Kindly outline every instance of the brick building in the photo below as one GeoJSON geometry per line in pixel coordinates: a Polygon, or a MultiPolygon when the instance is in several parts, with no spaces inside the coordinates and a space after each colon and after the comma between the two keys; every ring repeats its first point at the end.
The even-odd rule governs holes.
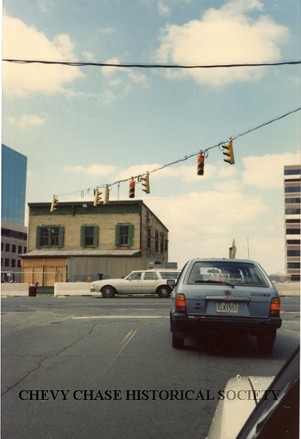
{"type": "Polygon", "coordinates": [[[140,200],[131,200],[127,201],[114,201],[94,207],[92,202],[65,202],[59,203],[56,210],[50,212],[50,203],[29,203],[28,242],[28,251],[22,258],[23,282],[38,283],[39,287],[53,287],[55,282],[93,280],[101,277],[120,277],[124,276],[134,269],[147,269],[154,261],[164,263],[168,261],[168,230],[156,215],[140,200]]]}

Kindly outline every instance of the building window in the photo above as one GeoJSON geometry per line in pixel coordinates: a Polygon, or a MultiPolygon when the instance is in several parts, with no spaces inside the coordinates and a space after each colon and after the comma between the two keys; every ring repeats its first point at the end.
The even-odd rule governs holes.
{"type": "Polygon", "coordinates": [[[289,215],[300,214],[300,208],[286,208],[285,210],[285,214],[289,215]]]}
{"type": "Polygon", "coordinates": [[[6,252],[10,252],[10,244],[6,243],[5,246],[5,250],[6,252]]]}
{"type": "Polygon", "coordinates": [[[160,246],[160,250],[162,254],[164,251],[164,234],[161,234],[160,246]]]}
{"type": "Polygon", "coordinates": [[[148,227],[147,230],[147,249],[151,249],[151,227],[148,227]]]}
{"type": "Polygon", "coordinates": [[[81,247],[91,247],[95,248],[98,247],[99,239],[99,226],[92,225],[88,225],[86,226],[81,226],[81,247]]]}
{"type": "Polygon", "coordinates": [[[284,175],[299,175],[301,172],[301,168],[298,168],[294,169],[284,169],[284,175]]]}
{"type": "Polygon", "coordinates": [[[157,230],[155,233],[155,251],[158,252],[159,248],[159,234],[157,230]]]}
{"type": "Polygon", "coordinates": [[[116,224],[115,234],[115,238],[116,246],[131,246],[133,245],[134,233],[134,225],[130,224],[118,224],[117,226],[116,224]]]}
{"type": "Polygon", "coordinates": [[[12,253],[16,253],[16,246],[14,243],[12,246],[12,253]]]}
{"type": "Polygon", "coordinates": [[[300,269],[300,264],[298,263],[288,263],[287,266],[288,269],[300,269]]]}
{"type": "Polygon", "coordinates": [[[290,186],[285,188],[285,193],[295,193],[300,192],[300,186],[290,186]]]}
{"type": "Polygon", "coordinates": [[[297,249],[295,250],[287,250],[287,256],[290,257],[299,257],[300,255],[300,248],[299,250],[297,249]]]}
{"type": "Polygon", "coordinates": [[[37,229],[37,235],[36,244],[37,248],[44,247],[59,247],[57,248],[63,247],[64,243],[64,227],[60,226],[38,226],[37,229]]]}
{"type": "Polygon", "coordinates": [[[298,234],[299,236],[300,232],[300,227],[299,229],[295,228],[297,229],[286,229],[286,233],[287,235],[290,234],[298,234]]]}

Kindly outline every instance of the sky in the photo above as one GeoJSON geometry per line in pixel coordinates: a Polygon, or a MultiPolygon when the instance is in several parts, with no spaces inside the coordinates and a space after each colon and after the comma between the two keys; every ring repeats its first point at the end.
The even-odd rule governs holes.
{"type": "Polygon", "coordinates": [[[128,179],[150,173],[150,194],[145,194],[137,178],[135,199],[141,199],[161,220],[169,230],[169,260],[177,262],[180,269],[187,260],[197,257],[228,257],[228,250],[234,239],[237,249],[236,257],[257,260],[270,274],[285,273],[285,244],[283,172],[284,165],[300,164],[300,111],[293,112],[278,120],[274,120],[300,107],[301,87],[300,65],[258,66],[180,69],[176,68],[123,68],[114,66],[128,64],[202,66],[214,65],[287,62],[301,59],[301,20],[300,1],[256,0],[38,0],[3,0],[3,42],[2,57],[6,59],[113,64],[113,66],[77,66],[36,63],[2,63],[2,142],[28,157],[27,202],[50,202],[54,193],[60,201],[92,200],[94,188],[109,184],[111,200],[128,200],[128,179]],[[236,164],[225,163],[222,146],[232,137],[236,164]],[[202,151],[205,155],[204,176],[197,175],[197,154],[202,151]]]}

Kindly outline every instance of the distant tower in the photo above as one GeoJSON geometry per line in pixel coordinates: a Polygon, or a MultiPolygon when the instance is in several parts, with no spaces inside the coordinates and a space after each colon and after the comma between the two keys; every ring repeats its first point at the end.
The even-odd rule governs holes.
{"type": "Polygon", "coordinates": [[[290,165],[284,167],[284,183],[285,205],[285,240],[286,262],[286,274],[291,281],[300,281],[300,202],[301,192],[300,187],[301,165],[290,165]]]}

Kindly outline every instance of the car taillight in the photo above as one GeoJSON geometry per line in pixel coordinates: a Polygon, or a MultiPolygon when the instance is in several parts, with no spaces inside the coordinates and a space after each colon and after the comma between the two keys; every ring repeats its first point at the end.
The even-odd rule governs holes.
{"type": "Polygon", "coordinates": [[[176,312],[186,312],[186,299],[184,294],[176,294],[175,301],[175,306],[176,312]]]}
{"type": "Polygon", "coordinates": [[[279,317],[280,315],[280,311],[281,305],[280,298],[276,297],[277,298],[273,298],[270,305],[270,314],[271,316],[275,316],[279,317]]]}

